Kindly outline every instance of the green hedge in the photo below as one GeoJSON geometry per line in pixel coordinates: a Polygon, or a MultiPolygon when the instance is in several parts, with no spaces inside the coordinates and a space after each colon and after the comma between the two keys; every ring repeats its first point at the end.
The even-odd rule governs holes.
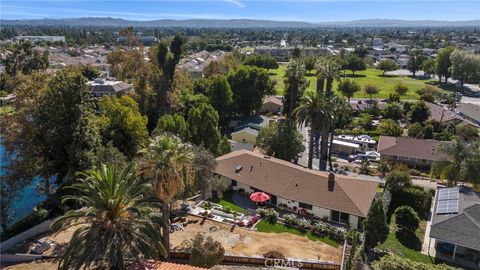
{"type": "Polygon", "coordinates": [[[41,208],[38,210],[33,212],[16,222],[10,226],[8,228],[6,232],[2,233],[1,238],[2,242],[27,230],[41,223],[49,218],[49,212],[45,209],[41,208]]]}
{"type": "Polygon", "coordinates": [[[433,196],[432,192],[426,190],[420,187],[411,186],[413,187],[410,187],[398,190],[392,193],[392,199],[390,205],[390,214],[398,207],[403,206],[409,206],[415,210],[419,215],[424,218],[428,217],[433,196]]]}

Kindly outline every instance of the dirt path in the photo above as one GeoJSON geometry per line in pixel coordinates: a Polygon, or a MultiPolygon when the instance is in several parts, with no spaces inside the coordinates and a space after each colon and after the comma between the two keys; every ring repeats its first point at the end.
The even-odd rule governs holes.
{"type": "Polygon", "coordinates": [[[287,233],[265,233],[245,230],[237,227],[232,230],[232,226],[207,220],[202,224],[200,218],[188,216],[188,219],[196,219],[200,221],[196,224],[190,224],[182,231],[178,231],[171,234],[171,244],[173,249],[181,250],[189,246],[191,241],[197,233],[202,233],[213,238],[222,243],[227,253],[249,256],[254,255],[261,255],[269,251],[275,250],[281,252],[285,257],[332,261],[340,262],[341,258],[341,247],[337,248],[328,245],[318,241],[312,241],[307,238],[287,233]]]}

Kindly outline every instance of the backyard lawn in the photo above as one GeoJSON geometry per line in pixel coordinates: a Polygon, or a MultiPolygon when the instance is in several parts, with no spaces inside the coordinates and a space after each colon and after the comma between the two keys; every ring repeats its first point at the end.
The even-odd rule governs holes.
{"type": "Polygon", "coordinates": [[[426,225],[427,221],[421,220],[420,226],[415,233],[415,235],[404,235],[396,232],[395,218],[396,217],[392,216],[390,226],[390,232],[387,240],[378,247],[383,250],[387,250],[399,256],[415,261],[429,264],[433,264],[433,260],[428,256],[421,253],[422,243],[424,238],[426,225]]]}
{"type": "Polygon", "coordinates": [[[262,220],[256,225],[257,231],[261,232],[274,233],[281,233],[285,232],[301,236],[305,236],[309,239],[313,241],[317,241],[317,240],[327,244],[333,247],[338,248],[340,244],[337,242],[329,238],[317,236],[312,234],[313,233],[309,232],[304,233],[297,229],[288,227],[282,224],[277,223],[273,224],[268,222],[264,220],[262,220]]]}
{"type": "MultiPolygon", "coordinates": [[[[447,91],[438,87],[439,85],[436,80],[430,79],[418,79],[406,76],[383,76],[383,71],[370,68],[364,71],[357,71],[354,78],[350,71],[346,71],[346,77],[355,79],[362,87],[367,84],[367,83],[371,83],[379,88],[380,92],[376,95],[374,95],[374,98],[388,98],[389,94],[394,92],[393,87],[400,82],[408,86],[409,90],[406,95],[403,96],[402,99],[417,99],[418,97],[416,91],[424,87],[425,84],[430,84],[436,86],[442,92],[447,92],[447,91]]],[[[272,79],[276,81],[277,94],[282,95],[284,94],[284,87],[283,77],[286,69],[286,65],[280,65],[278,69],[269,70],[269,73],[272,79]]],[[[316,82],[316,78],[313,71],[306,76],[310,82],[309,89],[315,89],[316,82]]],[[[353,96],[356,98],[370,98],[370,96],[364,93],[363,90],[358,92],[353,96]]],[[[336,89],[338,82],[335,80],[333,88],[336,89]]]]}
{"type": "Polygon", "coordinates": [[[234,193],[235,192],[230,190],[225,193],[222,199],[215,198],[210,201],[212,202],[221,205],[224,209],[227,208],[228,208],[233,211],[242,213],[246,213],[246,210],[243,208],[235,204],[232,199],[232,196],[234,193]]]}

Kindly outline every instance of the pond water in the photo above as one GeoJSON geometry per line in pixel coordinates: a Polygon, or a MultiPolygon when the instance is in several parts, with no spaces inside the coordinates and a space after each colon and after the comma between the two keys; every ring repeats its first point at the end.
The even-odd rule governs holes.
{"type": "MultiPolygon", "coordinates": [[[[31,213],[34,207],[38,204],[42,202],[46,199],[46,196],[37,192],[36,188],[40,181],[40,178],[36,178],[31,184],[32,185],[27,186],[21,191],[19,196],[17,200],[13,203],[13,207],[9,210],[10,214],[10,224],[14,223],[23,217],[31,213]]],[[[3,146],[0,143],[0,162],[5,162],[5,155],[3,146]]],[[[6,172],[0,169],[0,175],[2,175],[6,172]]]]}

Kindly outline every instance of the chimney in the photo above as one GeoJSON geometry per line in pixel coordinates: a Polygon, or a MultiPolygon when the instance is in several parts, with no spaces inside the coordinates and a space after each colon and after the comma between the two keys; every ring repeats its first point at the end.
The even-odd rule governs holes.
{"type": "Polygon", "coordinates": [[[254,167],[255,166],[251,165],[249,172],[252,172],[254,167]]]}
{"type": "Polygon", "coordinates": [[[328,177],[328,191],[333,192],[335,183],[335,177],[334,173],[331,172],[328,177]]]}

